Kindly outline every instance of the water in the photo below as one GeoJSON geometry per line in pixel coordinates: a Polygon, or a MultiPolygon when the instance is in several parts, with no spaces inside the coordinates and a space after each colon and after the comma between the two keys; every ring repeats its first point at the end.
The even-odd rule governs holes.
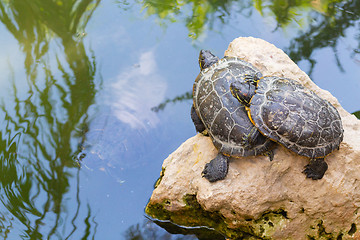
{"type": "Polygon", "coordinates": [[[161,170],[162,161],[184,141],[196,133],[190,118],[192,84],[199,71],[197,60],[199,49],[210,49],[220,57],[233,39],[240,36],[252,36],[262,38],[285,50],[319,86],[331,92],[348,112],[360,111],[360,86],[359,23],[359,1],[343,2],[326,12],[326,4],[292,7],[289,16],[286,8],[273,6],[269,2],[241,1],[221,1],[194,5],[190,2],[135,1],[55,0],[2,0],[0,4],[0,47],[1,138],[0,217],[0,236],[4,239],[194,239],[194,236],[170,235],[144,217],[144,209],[161,170]]]}

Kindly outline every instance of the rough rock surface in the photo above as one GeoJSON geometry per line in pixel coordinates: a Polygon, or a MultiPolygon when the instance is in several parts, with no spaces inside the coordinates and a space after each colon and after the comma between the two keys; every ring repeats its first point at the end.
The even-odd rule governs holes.
{"type": "Polygon", "coordinates": [[[297,80],[323,98],[331,102],[338,110],[342,118],[344,129],[344,139],[340,146],[340,150],[332,153],[325,158],[329,167],[323,179],[315,181],[306,178],[302,171],[304,167],[308,162],[307,158],[299,156],[281,146],[276,147],[274,160],[271,162],[264,156],[231,159],[228,176],[224,180],[212,183],[200,176],[205,164],[215,157],[217,152],[209,138],[198,134],[185,142],[164,161],[162,175],[158,185],[154,190],[146,210],[147,214],[155,218],[170,220],[177,224],[190,226],[203,225],[213,228],[232,239],[243,238],[288,239],[360,239],[360,121],[343,109],[335,98],[328,92],[317,87],[310,79],[284,52],[273,45],[263,40],[254,38],[237,38],[230,45],[225,55],[239,57],[253,64],[265,75],[281,76],[297,80]]]}

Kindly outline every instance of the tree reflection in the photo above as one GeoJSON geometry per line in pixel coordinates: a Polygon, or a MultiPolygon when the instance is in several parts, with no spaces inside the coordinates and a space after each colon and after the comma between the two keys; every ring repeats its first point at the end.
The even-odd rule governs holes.
{"type": "Polygon", "coordinates": [[[173,0],[159,1],[161,0],[139,0],[148,15],[155,15],[165,23],[183,21],[183,18],[189,31],[189,35],[195,39],[199,37],[207,27],[212,29],[213,24],[217,19],[223,24],[227,23],[230,17],[231,12],[236,12],[248,17],[256,9],[263,17],[273,17],[276,21],[278,27],[287,27],[290,23],[295,22],[302,27],[305,18],[312,17],[312,13],[316,12],[324,15],[331,16],[333,12],[333,5],[341,1],[337,0],[315,1],[308,1],[302,0],[298,1],[280,0],[273,1],[267,0],[254,0],[240,1],[228,0],[224,1],[218,0],[208,0],[204,1],[188,0],[183,1],[173,0]]]}
{"type": "MultiPolygon", "coordinates": [[[[82,40],[77,33],[82,32],[97,6],[100,0],[69,0],[65,1],[51,0],[34,0],[30,1],[16,0],[9,1],[0,1],[0,20],[18,41],[21,49],[25,53],[26,83],[16,80],[14,72],[12,77],[13,87],[13,100],[2,103],[0,115],[4,115],[5,124],[0,134],[0,156],[2,172],[0,177],[1,191],[0,198],[3,205],[24,227],[21,237],[28,239],[48,239],[55,237],[62,239],[68,239],[77,231],[81,231],[76,235],[82,235],[84,240],[95,236],[97,224],[89,206],[82,206],[79,195],[79,165],[74,157],[81,151],[83,131],[87,128],[90,119],[89,112],[96,93],[95,79],[96,71],[96,62],[93,53],[89,57],[82,40]],[[64,54],[54,54],[56,61],[54,69],[49,60],[49,45],[59,39],[61,43],[61,48],[64,54]],[[65,222],[71,220],[71,225],[65,222]],[[80,211],[83,207],[87,210],[80,211]]],[[[2,230],[2,237],[6,236],[2,230]]]]}
{"type": "MultiPolygon", "coordinates": [[[[338,56],[337,46],[342,37],[346,35],[346,31],[350,28],[358,25],[360,18],[360,0],[355,1],[341,1],[341,2],[328,5],[326,14],[318,14],[312,18],[315,20],[310,23],[308,30],[300,34],[291,41],[289,47],[285,50],[293,61],[298,62],[302,60],[306,60],[310,62],[311,66],[309,72],[310,76],[316,62],[312,57],[313,52],[318,49],[329,47],[333,50],[337,65],[341,71],[345,71],[338,56]]],[[[350,56],[351,58],[355,58],[359,54],[358,50],[360,49],[360,29],[358,28],[358,33],[354,35],[359,45],[351,51],[350,56]]]]}
{"type": "Polygon", "coordinates": [[[173,103],[180,102],[185,100],[189,100],[193,98],[192,93],[192,91],[190,91],[171,99],[167,99],[161,103],[157,106],[156,106],[151,109],[152,111],[157,112],[164,109],[168,103],[173,103]]]}
{"type": "Polygon", "coordinates": [[[217,0],[207,0],[203,1],[191,0],[180,1],[176,0],[144,0],[140,2],[146,10],[147,15],[156,15],[161,20],[161,24],[166,24],[170,22],[181,21],[183,18],[189,33],[189,37],[196,39],[201,36],[207,27],[211,29],[215,20],[220,20],[223,24],[227,22],[230,11],[234,6],[232,5],[236,4],[239,5],[239,9],[242,11],[251,7],[251,1],[217,0]]]}
{"type": "Polygon", "coordinates": [[[140,223],[130,226],[124,234],[125,240],[193,240],[197,239],[202,240],[223,240],[226,238],[218,233],[208,228],[204,228],[200,227],[196,228],[184,228],[173,224],[169,222],[154,222],[149,219],[145,219],[142,223],[140,223]],[[166,231],[162,229],[168,230],[166,231]]]}
{"type": "MultiPolygon", "coordinates": [[[[247,17],[256,9],[263,17],[272,17],[276,22],[277,26],[273,31],[283,28],[292,27],[296,26],[299,31],[298,36],[292,39],[289,45],[285,50],[289,55],[293,61],[298,62],[302,60],[307,60],[310,64],[309,74],[310,76],[316,62],[312,57],[312,53],[316,50],[326,47],[332,47],[339,70],[344,70],[338,57],[336,47],[341,38],[350,27],[355,27],[360,17],[360,1],[341,1],[337,0],[315,1],[308,1],[302,0],[298,1],[282,0],[273,1],[265,0],[240,1],[228,0],[224,1],[220,0],[209,0],[205,1],[187,0],[183,1],[173,0],[159,1],[161,0],[142,0],[141,3],[146,11],[147,15],[155,15],[162,23],[181,22],[183,21],[188,29],[190,38],[197,39],[202,35],[207,28],[211,29],[215,21],[225,24],[228,22],[231,12],[239,13],[247,17]]],[[[354,58],[359,55],[360,43],[359,45],[351,51],[350,57],[354,58]]],[[[360,33],[354,35],[358,43],[360,33]]]]}
{"type": "Polygon", "coordinates": [[[357,111],[352,113],[354,115],[359,119],[360,119],[360,111],[357,111]]]}
{"type": "MultiPolygon", "coordinates": [[[[337,0],[317,1],[288,1],[279,0],[275,1],[263,0],[243,1],[240,2],[232,0],[223,1],[219,0],[209,0],[200,2],[193,0],[187,0],[183,1],[173,0],[162,1],[144,0],[141,2],[148,15],[156,15],[160,20],[169,22],[182,21],[185,17],[185,21],[190,36],[197,40],[207,27],[212,28],[213,23],[217,20],[223,24],[227,23],[230,16],[230,9],[234,9],[245,16],[252,14],[252,10],[256,9],[265,17],[273,17],[276,21],[277,26],[275,31],[281,28],[286,28],[292,23],[297,23],[299,31],[297,36],[291,40],[288,47],[284,50],[294,62],[299,62],[305,60],[311,64],[307,75],[311,75],[317,61],[313,57],[313,52],[319,49],[330,47],[333,51],[336,62],[340,71],[345,71],[338,56],[337,46],[339,42],[349,29],[358,25],[360,18],[360,1],[341,1],[337,0]],[[307,18],[308,25],[303,24],[307,18]],[[189,9],[191,9],[191,14],[187,14],[189,9]]],[[[175,102],[190,99],[189,91],[171,99],[167,99],[159,105],[154,107],[153,111],[163,110],[169,102],[175,102]]],[[[353,34],[358,45],[350,51],[350,56],[356,62],[360,61],[356,59],[360,53],[360,31],[357,27],[358,34],[353,34]]]]}

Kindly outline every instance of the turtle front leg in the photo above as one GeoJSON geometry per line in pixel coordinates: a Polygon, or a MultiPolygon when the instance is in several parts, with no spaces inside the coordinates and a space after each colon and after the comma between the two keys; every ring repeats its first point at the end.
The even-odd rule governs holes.
{"type": "Polygon", "coordinates": [[[200,133],[204,133],[202,134],[207,135],[205,129],[206,131],[206,129],[203,123],[197,114],[195,110],[194,105],[192,105],[191,112],[191,117],[193,122],[195,126],[196,131],[200,133]]]}
{"type": "MultiPolygon", "coordinates": [[[[256,127],[253,127],[248,135],[243,137],[242,142],[241,142],[245,149],[249,149],[252,148],[258,144],[259,140],[265,138],[261,134],[257,129],[256,127]]],[[[274,154],[272,150],[271,149],[261,154],[267,157],[268,155],[270,161],[272,161],[274,157],[274,154]]]]}
{"type": "Polygon", "coordinates": [[[215,158],[205,165],[205,167],[203,171],[202,172],[202,177],[205,177],[208,181],[213,182],[224,179],[226,176],[228,172],[229,157],[222,155],[224,154],[219,153],[215,158]]]}
{"type": "Polygon", "coordinates": [[[252,147],[257,144],[258,140],[260,134],[256,127],[252,127],[248,135],[244,136],[243,137],[241,143],[244,147],[246,149],[254,148],[252,147]]]}
{"type": "Polygon", "coordinates": [[[316,180],[321,179],[324,175],[328,167],[327,163],[324,160],[324,158],[317,158],[315,159],[310,159],[310,162],[307,166],[306,164],[304,171],[303,169],[303,173],[305,173],[307,178],[312,178],[310,179],[316,180]]]}
{"type": "Polygon", "coordinates": [[[273,161],[274,157],[274,154],[273,150],[269,150],[265,152],[261,155],[268,156],[270,161],[273,161]]]}

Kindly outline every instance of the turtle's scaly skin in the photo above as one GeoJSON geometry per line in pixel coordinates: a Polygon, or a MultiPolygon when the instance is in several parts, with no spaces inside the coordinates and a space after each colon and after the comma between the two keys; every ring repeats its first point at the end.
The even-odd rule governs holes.
{"type": "MultiPolygon", "coordinates": [[[[230,93],[230,84],[237,81],[244,82],[246,81],[247,76],[261,76],[260,72],[250,64],[237,58],[223,58],[216,63],[202,70],[196,79],[193,88],[193,92],[194,108],[197,115],[205,127],[215,146],[222,155],[238,157],[263,154],[272,147],[274,143],[265,137],[261,135],[249,119],[245,107],[230,93]]],[[[254,85],[246,83],[249,88],[255,89],[254,85]]]]}
{"type": "Polygon", "coordinates": [[[251,120],[260,132],[298,154],[304,156],[314,159],[324,157],[338,148],[343,139],[343,130],[341,118],[336,108],[327,101],[321,98],[313,92],[295,81],[290,79],[277,77],[262,77],[258,82],[256,93],[251,100],[249,109],[249,115],[251,120]]]}

